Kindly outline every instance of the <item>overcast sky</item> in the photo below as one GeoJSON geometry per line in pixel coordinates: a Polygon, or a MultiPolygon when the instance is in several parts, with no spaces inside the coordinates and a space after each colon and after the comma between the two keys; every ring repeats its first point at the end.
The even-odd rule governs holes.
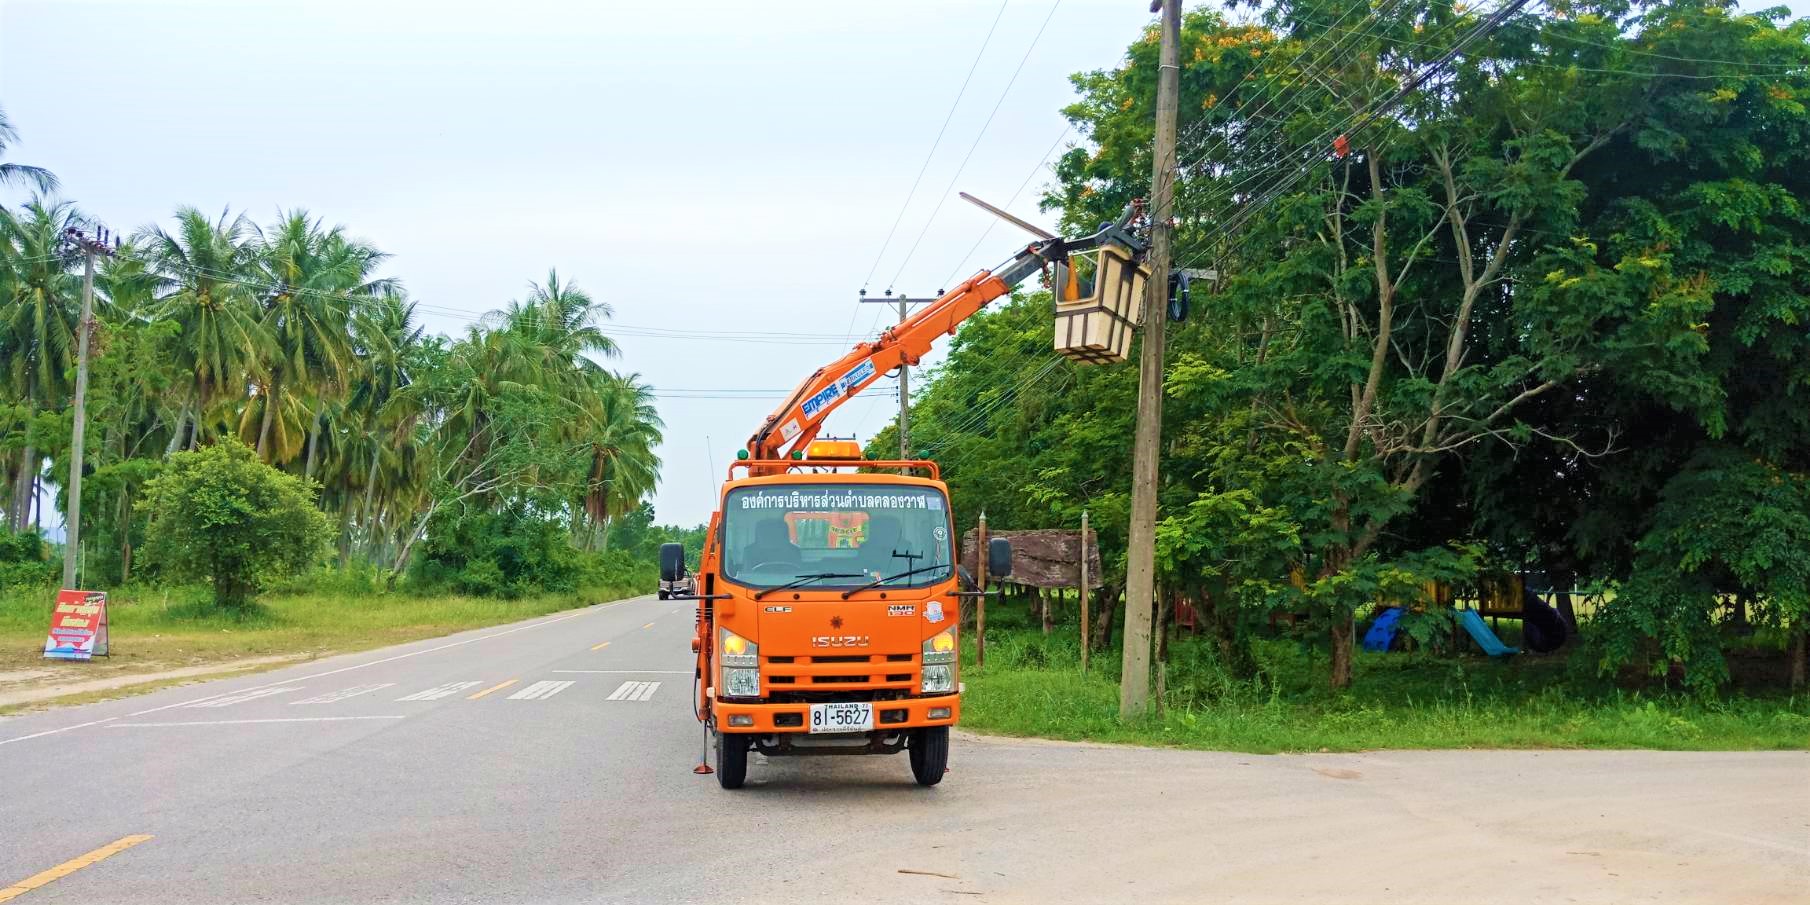
{"type": "MultiPolygon", "coordinates": [[[[667,427],[662,483],[654,501],[661,522],[697,523],[707,517],[725,466],[786,390],[896,313],[853,302],[871,270],[870,290],[928,294],[1011,253],[1022,237],[1000,227],[969,257],[990,218],[953,197],[961,189],[1002,204],[1030,179],[1011,210],[1034,221],[1046,154],[1063,133],[1070,73],[1113,66],[1150,18],[1147,0],[1014,0],[1008,4],[916,194],[876,271],[875,259],[997,13],[998,0],[913,0],[909,2],[462,2],[458,0],[220,0],[116,2],[0,0],[0,103],[23,138],[7,159],[51,168],[85,211],[122,231],[167,217],[178,204],[248,211],[262,223],[297,205],[380,245],[434,330],[453,335],[554,268],[614,307],[619,367],[656,386],[667,427]]],[[[897,408],[886,381],[830,418],[827,433],[870,438],[897,408]]]]}

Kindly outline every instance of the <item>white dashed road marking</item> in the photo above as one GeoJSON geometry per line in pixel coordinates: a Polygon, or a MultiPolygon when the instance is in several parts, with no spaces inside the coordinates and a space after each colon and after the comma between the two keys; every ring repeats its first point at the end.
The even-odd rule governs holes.
{"type": "Polygon", "coordinates": [[[396,683],[377,683],[373,684],[359,685],[291,702],[291,705],[301,705],[333,703],[393,686],[396,683]]]}
{"type": "Polygon", "coordinates": [[[649,701],[661,683],[657,682],[651,682],[630,681],[625,682],[609,695],[608,700],[613,701],[649,701]]]}
{"type": "Polygon", "coordinates": [[[260,688],[208,699],[186,705],[194,708],[218,708],[266,697],[302,690],[300,686],[284,686],[260,688]]]}
{"type": "Polygon", "coordinates": [[[396,699],[400,701],[428,701],[441,699],[458,693],[463,690],[480,685],[480,681],[448,683],[396,699]]]}
{"type": "Polygon", "coordinates": [[[531,684],[513,694],[508,696],[508,700],[545,700],[572,686],[574,682],[568,681],[542,680],[531,684]]]}

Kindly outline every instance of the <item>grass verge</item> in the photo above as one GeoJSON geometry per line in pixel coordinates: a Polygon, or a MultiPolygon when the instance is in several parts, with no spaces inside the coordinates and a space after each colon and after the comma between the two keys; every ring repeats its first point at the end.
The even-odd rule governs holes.
{"type": "Polygon", "coordinates": [[[972,639],[965,639],[963,727],[984,733],[1265,753],[1388,749],[1511,748],[1636,748],[1678,750],[1802,750],[1810,747],[1810,698],[1782,694],[1738,695],[1715,700],[1627,691],[1579,675],[1560,657],[1527,656],[1497,661],[1482,657],[1359,653],[1354,687],[1342,695],[1326,689],[1326,660],[1286,641],[1260,641],[1256,651],[1264,678],[1253,682],[1230,679],[1214,664],[1203,638],[1173,642],[1162,714],[1128,722],[1118,719],[1119,650],[1095,655],[1089,675],[1081,674],[1074,626],[1048,637],[1021,621],[989,615],[987,665],[975,667],[972,639]]]}
{"type": "MultiPolygon", "coordinates": [[[[41,688],[107,678],[154,674],[168,670],[280,656],[315,657],[375,648],[510,622],[644,593],[644,588],[606,587],[504,600],[458,596],[321,590],[270,594],[242,613],[216,611],[203,588],[128,587],[108,594],[112,656],[81,664],[44,660],[41,655],[53,591],[11,590],[0,596],[0,690],[41,688]]],[[[154,681],[96,693],[84,693],[55,703],[81,702],[141,693],[174,683],[154,681]]],[[[1,713],[45,706],[36,702],[0,707],[1,713]]],[[[285,663],[260,663],[251,669],[274,668],[285,663]]]]}

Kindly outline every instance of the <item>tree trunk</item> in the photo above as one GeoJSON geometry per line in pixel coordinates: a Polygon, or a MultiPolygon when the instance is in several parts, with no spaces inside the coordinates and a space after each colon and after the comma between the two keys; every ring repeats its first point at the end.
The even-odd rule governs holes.
{"type": "Polygon", "coordinates": [[[1112,637],[1112,629],[1116,622],[1116,611],[1121,602],[1122,588],[1116,585],[1108,584],[1103,586],[1098,596],[1099,610],[1095,618],[1095,624],[1092,635],[1094,649],[1102,651],[1109,649],[1112,637]]]}
{"type": "Polygon", "coordinates": [[[0,455],[0,492],[3,496],[4,505],[0,507],[1,518],[0,527],[10,530],[13,524],[14,503],[17,475],[12,457],[8,455],[0,455]]]}
{"type": "Polygon", "coordinates": [[[36,448],[30,440],[21,453],[14,493],[12,523],[12,531],[19,532],[26,530],[30,520],[35,501],[34,487],[39,459],[36,448]]]}
{"type": "Polygon", "coordinates": [[[1571,636],[1575,637],[1577,633],[1577,620],[1574,601],[1568,590],[1559,590],[1555,595],[1557,610],[1569,629],[1571,636]]]}
{"type": "Polygon", "coordinates": [[[345,570],[349,564],[351,541],[350,533],[351,529],[352,506],[349,502],[341,507],[341,515],[338,532],[338,564],[341,571],[345,570]]]}
{"type": "Polygon", "coordinates": [[[171,438],[166,447],[165,453],[166,457],[173,454],[183,447],[186,430],[195,416],[195,408],[198,395],[198,390],[192,387],[186,398],[178,415],[171,438]]]}
{"type": "Polygon", "coordinates": [[[316,464],[319,436],[322,427],[323,415],[318,409],[314,414],[308,440],[304,471],[304,479],[312,479],[316,464]]]}
{"type": "Polygon", "coordinates": [[[132,558],[130,486],[126,485],[122,490],[120,497],[120,512],[118,522],[118,528],[120,540],[120,584],[129,582],[132,558]]]}
{"type": "Polygon", "coordinates": [[[1341,609],[1333,617],[1330,635],[1331,647],[1331,687],[1340,690],[1348,688],[1352,682],[1352,657],[1353,621],[1352,614],[1341,609]]]}
{"type": "Polygon", "coordinates": [[[1796,628],[1792,638],[1790,658],[1790,687],[1793,693],[1801,693],[1806,689],[1807,668],[1810,668],[1810,625],[1800,624],[1796,628]]]}
{"type": "Polygon", "coordinates": [[[410,556],[415,545],[424,534],[426,526],[434,511],[431,507],[428,512],[422,516],[410,532],[407,540],[403,543],[397,554],[395,564],[390,574],[389,583],[392,586],[405,570],[408,564],[410,556]]]}
{"type": "Polygon", "coordinates": [[[269,391],[263,402],[263,409],[256,451],[262,460],[269,461],[265,456],[274,417],[282,386],[282,378],[279,372],[266,387],[269,391]]]}

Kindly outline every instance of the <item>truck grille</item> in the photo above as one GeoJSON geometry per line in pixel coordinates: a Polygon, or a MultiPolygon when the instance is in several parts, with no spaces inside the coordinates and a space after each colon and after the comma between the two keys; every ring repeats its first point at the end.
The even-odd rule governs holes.
{"type": "Polygon", "coordinates": [[[846,701],[852,691],[890,689],[908,693],[915,692],[919,678],[914,665],[917,655],[904,654],[829,654],[808,656],[778,655],[764,657],[764,679],[771,687],[819,688],[846,701]]]}

